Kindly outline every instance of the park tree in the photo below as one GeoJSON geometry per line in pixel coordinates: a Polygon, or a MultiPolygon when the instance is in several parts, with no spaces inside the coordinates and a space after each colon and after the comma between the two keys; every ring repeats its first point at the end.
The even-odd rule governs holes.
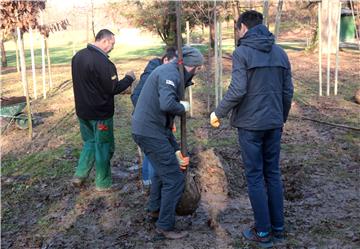
{"type": "Polygon", "coordinates": [[[35,28],[37,26],[38,22],[37,18],[39,11],[45,8],[45,1],[2,1],[0,4],[0,24],[1,34],[2,66],[7,66],[6,53],[5,48],[3,44],[5,40],[12,36],[16,38],[16,28],[19,28],[21,34],[28,31],[30,27],[31,28],[35,28]]]}
{"type": "MultiPolygon", "coordinates": [[[[164,42],[167,46],[172,46],[176,45],[176,26],[175,1],[152,1],[130,1],[126,2],[126,7],[127,11],[123,15],[129,20],[132,25],[142,28],[146,29],[152,32],[156,32],[164,42]]],[[[124,8],[124,3],[109,3],[112,9],[120,10],[124,8]]]]}

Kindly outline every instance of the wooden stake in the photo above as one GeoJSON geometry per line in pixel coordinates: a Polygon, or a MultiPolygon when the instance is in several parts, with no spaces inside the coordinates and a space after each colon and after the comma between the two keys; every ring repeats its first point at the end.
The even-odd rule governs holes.
{"type": "Polygon", "coordinates": [[[332,10],[332,4],[330,0],[328,0],[328,43],[327,60],[327,86],[326,95],[329,96],[330,94],[330,71],[331,63],[330,65],[331,47],[331,43],[332,29],[331,20],[332,14],[331,16],[332,10]]]}
{"type": "Polygon", "coordinates": [[[45,39],[46,55],[48,64],[48,68],[49,82],[49,89],[51,89],[53,84],[52,85],[52,80],[51,65],[50,55],[48,42],[48,38],[45,38],[45,39]]]}
{"type": "Polygon", "coordinates": [[[32,72],[33,86],[33,90],[34,98],[37,99],[37,90],[36,73],[35,61],[34,50],[33,32],[33,31],[31,27],[29,27],[30,43],[31,60],[32,66],[32,72]]]}
{"type": "Polygon", "coordinates": [[[17,26],[18,42],[20,51],[20,63],[22,79],[23,84],[25,87],[25,92],[27,107],[27,115],[28,121],[29,131],[28,135],[30,140],[32,139],[32,122],[30,104],[30,100],[29,96],[27,79],[26,74],[25,54],[21,36],[20,28],[18,27],[17,26]]]}
{"type": "Polygon", "coordinates": [[[319,60],[319,96],[322,96],[322,33],[321,35],[322,29],[322,23],[321,10],[322,6],[320,5],[323,3],[319,2],[318,5],[318,42],[319,60]]]}
{"type": "Polygon", "coordinates": [[[340,0],[339,5],[340,5],[339,9],[339,13],[337,23],[338,21],[337,30],[337,34],[336,32],[337,37],[336,44],[336,57],[335,74],[334,93],[334,95],[337,95],[338,89],[338,76],[339,58],[339,52],[340,34],[340,30],[341,14],[341,10],[342,4],[340,0]]]}
{"type": "MultiPolygon", "coordinates": [[[[46,85],[46,75],[45,55],[45,39],[43,35],[41,35],[41,40],[42,62],[42,72],[43,90],[43,98],[45,99],[47,98],[46,85]]],[[[40,24],[43,25],[43,13],[44,12],[40,11],[40,24]]]]}
{"type": "MultiPolygon", "coordinates": [[[[24,56],[24,54],[21,54],[21,49],[24,49],[22,40],[21,36],[18,35],[21,35],[20,29],[17,26],[17,36],[18,34],[17,40],[17,44],[19,51],[20,60],[20,70],[22,78],[21,82],[23,90],[23,96],[26,96],[26,89],[25,82],[23,78],[23,68],[21,68],[22,67],[21,62],[21,56],[24,56]]],[[[26,71],[26,68],[25,69],[26,71]]]]}
{"type": "Polygon", "coordinates": [[[219,101],[221,101],[223,96],[223,89],[222,76],[223,72],[222,57],[222,24],[223,23],[219,22],[219,55],[219,101]]]}

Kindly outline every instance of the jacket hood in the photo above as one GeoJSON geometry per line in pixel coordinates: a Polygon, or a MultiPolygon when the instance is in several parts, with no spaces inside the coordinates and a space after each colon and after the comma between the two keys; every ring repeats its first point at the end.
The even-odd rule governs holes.
{"type": "Polygon", "coordinates": [[[263,52],[270,52],[275,41],[275,39],[273,35],[267,28],[267,27],[262,24],[260,24],[248,30],[244,36],[238,40],[238,42],[237,46],[241,46],[239,45],[250,47],[254,49],[259,50],[263,52]]]}

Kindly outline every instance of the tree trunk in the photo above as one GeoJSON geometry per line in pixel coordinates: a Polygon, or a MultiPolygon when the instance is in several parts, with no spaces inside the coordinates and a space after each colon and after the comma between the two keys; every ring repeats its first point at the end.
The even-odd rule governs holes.
{"type": "Polygon", "coordinates": [[[239,12],[240,12],[239,10],[238,1],[237,1],[232,4],[233,11],[233,15],[234,19],[233,18],[234,26],[234,45],[236,48],[237,44],[237,40],[238,42],[237,35],[237,21],[239,17],[239,12]]]}
{"type": "Polygon", "coordinates": [[[209,25],[210,36],[209,37],[209,41],[212,49],[214,49],[215,43],[215,26],[213,22],[211,21],[209,25]]]}
{"type": "Polygon", "coordinates": [[[278,38],[280,28],[281,20],[282,8],[283,4],[283,0],[279,0],[278,3],[276,16],[275,21],[275,42],[278,38]]]}
{"type": "Polygon", "coordinates": [[[17,71],[19,74],[20,70],[19,57],[19,49],[17,40],[17,36],[14,36],[15,47],[16,55],[16,65],[17,71]]]}
{"type": "Polygon", "coordinates": [[[28,117],[27,115],[28,120],[29,130],[29,138],[31,141],[32,137],[32,122],[30,104],[30,100],[29,96],[27,79],[26,74],[25,54],[21,35],[20,34],[20,30],[17,26],[18,40],[20,52],[21,68],[22,81],[25,91],[26,100],[27,104],[27,111],[28,117]]]}
{"type": "Polygon", "coordinates": [[[4,45],[4,41],[1,37],[0,45],[1,53],[1,63],[2,67],[7,67],[7,62],[6,53],[4,45]]]}
{"type": "Polygon", "coordinates": [[[95,40],[95,35],[96,37],[95,33],[94,20],[94,7],[93,0],[91,0],[91,16],[92,14],[91,19],[91,25],[93,37],[93,40],[95,40]]]}
{"type": "Polygon", "coordinates": [[[336,38],[337,40],[336,34],[334,27],[338,27],[337,26],[338,15],[340,10],[339,6],[338,1],[323,0],[321,5],[322,7],[322,25],[323,29],[321,33],[322,39],[322,45],[323,51],[322,49],[323,54],[327,54],[328,52],[332,53],[336,53],[336,38]]]}
{"type": "Polygon", "coordinates": [[[268,25],[269,7],[269,2],[268,0],[264,0],[263,3],[263,23],[266,27],[270,27],[268,25]]]}
{"type": "MultiPolygon", "coordinates": [[[[176,20],[175,25],[176,29],[178,54],[179,61],[183,61],[182,46],[181,25],[181,2],[179,1],[174,4],[176,4],[175,9],[176,9],[175,22],[176,20]]],[[[181,153],[185,156],[187,156],[187,133],[186,124],[187,126],[186,117],[186,113],[185,113],[181,115],[181,128],[180,126],[181,132],[181,153]]],[[[180,78],[180,85],[181,99],[184,100],[185,94],[184,72],[184,66],[183,64],[179,64],[180,78]]]]}

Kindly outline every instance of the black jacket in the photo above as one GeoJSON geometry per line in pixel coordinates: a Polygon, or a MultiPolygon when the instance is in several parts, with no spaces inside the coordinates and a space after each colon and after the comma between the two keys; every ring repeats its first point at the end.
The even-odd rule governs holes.
{"type": "Polygon", "coordinates": [[[106,55],[97,48],[92,45],[88,45],[87,48],[83,49],[76,53],[72,60],[72,74],[75,103],[76,113],[79,118],[87,120],[104,120],[112,117],[114,113],[114,95],[118,94],[125,90],[133,81],[132,77],[126,76],[121,80],[119,81],[115,65],[110,61],[106,55]]]}
{"type": "MultiPolygon", "coordinates": [[[[168,137],[172,135],[171,129],[175,115],[180,115],[186,112],[185,111],[184,107],[179,103],[181,94],[180,74],[177,65],[177,60],[173,61],[173,62],[159,66],[149,76],[141,92],[134,111],[132,119],[132,132],[133,134],[156,138],[163,137],[161,138],[168,137]]],[[[186,82],[190,82],[191,78],[185,74],[185,78],[186,82]]]]}
{"type": "Polygon", "coordinates": [[[145,67],[144,71],[140,77],[139,83],[138,84],[135,88],[132,95],[131,96],[131,100],[133,104],[134,108],[135,107],[138,99],[146,81],[149,76],[153,70],[162,64],[162,63],[161,59],[157,58],[153,58],[155,59],[150,60],[146,67],[145,67]]]}
{"type": "Polygon", "coordinates": [[[231,82],[228,90],[223,99],[215,111],[216,117],[223,118],[232,110],[231,120],[231,124],[235,127],[251,130],[267,130],[282,127],[287,118],[291,106],[291,102],[293,94],[293,87],[290,63],[286,54],[282,48],[274,44],[274,37],[264,25],[260,24],[248,30],[244,37],[239,41],[239,45],[233,53],[233,65],[231,82]]]}

